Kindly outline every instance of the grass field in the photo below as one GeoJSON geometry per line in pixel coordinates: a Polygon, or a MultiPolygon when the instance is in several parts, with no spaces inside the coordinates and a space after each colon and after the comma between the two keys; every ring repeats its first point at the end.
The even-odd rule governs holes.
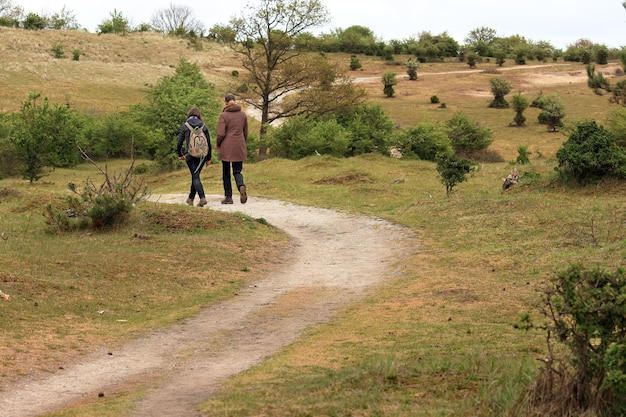
{"type": "MultiPolygon", "coordinates": [[[[215,416],[504,416],[545,354],[544,335],[513,328],[523,313],[533,312],[540,284],[573,262],[610,267],[626,264],[626,211],[624,183],[608,181],[583,188],[566,187],[553,182],[554,156],[568,132],[551,133],[537,123],[534,109],[527,110],[528,127],[512,128],[513,111],[490,109],[489,77],[503,76],[531,100],[541,91],[558,93],[565,103],[566,123],[594,117],[601,125],[611,110],[606,98],[594,95],[584,84],[584,66],[560,62],[513,68],[509,63],[496,73],[481,71],[495,64],[481,63],[478,72],[467,72],[466,65],[456,62],[422,65],[418,81],[399,80],[394,98],[383,97],[381,73],[394,69],[400,78],[406,70],[363,56],[363,69],[352,76],[375,80],[363,83],[372,102],[381,103],[397,126],[406,127],[423,120],[445,121],[455,110],[463,110],[495,133],[491,148],[508,161],[516,159],[518,145],[530,146],[532,162],[518,169],[533,176],[503,194],[500,183],[512,167],[508,162],[484,164],[448,198],[432,163],[369,155],[343,160],[316,156],[297,161],[273,159],[245,165],[250,194],[381,217],[412,229],[421,243],[400,267],[402,274],[388,276],[385,285],[365,302],[347,309],[335,320],[314,330],[264,363],[232,379],[221,394],[205,403],[205,411],[215,416]],[[433,94],[447,104],[445,110],[429,103],[433,94]]],[[[279,231],[248,218],[179,207],[150,205],[139,210],[131,226],[102,234],[47,234],[42,213],[47,202],[62,199],[67,183],[98,174],[88,165],[70,171],[56,170],[33,186],[16,178],[0,181],[0,231],[9,239],[0,241],[0,290],[11,295],[11,301],[0,300],[0,377],[7,380],[36,371],[54,370],[62,359],[103,343],[120,343],[151,328],[171,323],[227,296],[254,274],[267,272],[287,242],[279,231]],[[184,273],[183,245],[190,237],[207,243],[207,256],[216,266],[208,275],[184,273]],[[235,246],[242,255],[238,265],[221,261],[227,247],[235,246]]],[[[201,50],[188,49],[186,43],[152,34],[123,37],[100,37],[84,33],[28,32],[0,28],[0,47],[7,58],[0,67],[0,109],[13,112],[32,89],[84,111],[111,111],[139,101],[146,87],[172,71],[181,56],[200,64],[208,80],[219,86],[236,63],[227,50],[208,44],[201,50]],[[47,47],[61,41],[70,52],[77,44],[86,51],[79,61],[52,59],[47,47]]],[[[126,401],[138,394],[130,391],[108,399],[108,412],[89,404],[54,416],[124,416],[126,401]]],[[[185,192],[187,185],[186,171],[146,177],[153,193],[185,192]]],[[[204,181],[209,193],[220,193],[218,174],[204,181]]],[[[349,55],[334,57],[348,65],[349,55]]],[[[609,75],[615,66],[604,67],[609,75]]]]}

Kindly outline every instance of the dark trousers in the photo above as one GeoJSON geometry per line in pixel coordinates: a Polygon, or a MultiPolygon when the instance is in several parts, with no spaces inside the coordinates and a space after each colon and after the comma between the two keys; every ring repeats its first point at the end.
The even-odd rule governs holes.
{"type": "Polygon", "coordinates": [[[232,197],[233,191],[232,192],[231,173],[231,163],[232,165],[232,172],[238,191],[241,186],[245,185],[244,184],[244,179],[241,173],[243,169],[243,162],[241,161],[236,162],[222,161],[222,176],[224,188],[224,193],[225,197],[232,197]]]}
{"type": "Polygon", "coordinates": [[[190,171],[191,175],[191,183],[189,195],[189,199],[194,199],[197,193],[200,198],[204,198],[205,194],[202,183],[200,178],[200,174],[205,164],[206,160],[205,158],[197,158],[187,155],[186,158],[186,162],[190,171]]]}

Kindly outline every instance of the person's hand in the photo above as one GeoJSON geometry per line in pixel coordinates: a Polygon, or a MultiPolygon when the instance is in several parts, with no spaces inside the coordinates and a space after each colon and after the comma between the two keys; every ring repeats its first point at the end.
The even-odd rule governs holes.
{"type": "Polygon", "coordinates": [[[185,155],[180,156],[178,159],[181,160],[185,160],[186,159],[185,155]]]}

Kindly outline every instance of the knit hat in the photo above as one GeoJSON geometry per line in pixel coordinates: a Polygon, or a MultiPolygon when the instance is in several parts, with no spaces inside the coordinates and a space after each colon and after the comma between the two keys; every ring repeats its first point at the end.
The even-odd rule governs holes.
{"type": "Polygon", "coordinates": [[[225,96],[225,103],[227,103],[231,101],[235,101],[235,96],[232,94],[230,93],[225,96]]]}

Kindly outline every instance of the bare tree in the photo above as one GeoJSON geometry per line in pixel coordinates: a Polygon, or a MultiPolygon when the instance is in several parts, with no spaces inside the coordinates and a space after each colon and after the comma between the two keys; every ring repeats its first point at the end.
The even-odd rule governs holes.
{"type": "Polygon", "coordinates": [[[180,35],[192,33],[200,35],[204,32],[205,28],[201,21],[195,17],[195,14],[191,8],[187,6],[170,4],[168,8],[158,10],[153,15],[150,23],[153,28],[167,34],[173,33],[180,35]]]}
{"type": "MultiPolygon", "coordinates": [[[[294,40],[311,28],[326,24],[329,20],[329,13],[320,0],[261,0],[259,5],[246,7],[247,11],[229,21],[236,33],[235,42],[230,44],[231,49],[241,56],[242,65],[248,71],[249,75],[245,88],[238,91],[242,94],[242,100],[259,110],[261,114],[261,124],[260,137],[262,144],[270,123],[278,119],[308,112],[320,111],[322,103],[341,103],[341,97],[334,96],[335,100],[330,100],[336,92],[358,99],[360,95],[345,78],[337,82],[339,72],[334,68],[321,56],[313,56],[294,48],[294,40]]],[[[262,145],[259,152],[262,156],[266,151],[262,145]]]]}
{"type": "Polygon", "coordinates": [[[0,0],[0,17],[8,19],[19,20],[23,18],[24,12],[23,8],[17,5],[13,4],[12,0],[0,0]]]}

